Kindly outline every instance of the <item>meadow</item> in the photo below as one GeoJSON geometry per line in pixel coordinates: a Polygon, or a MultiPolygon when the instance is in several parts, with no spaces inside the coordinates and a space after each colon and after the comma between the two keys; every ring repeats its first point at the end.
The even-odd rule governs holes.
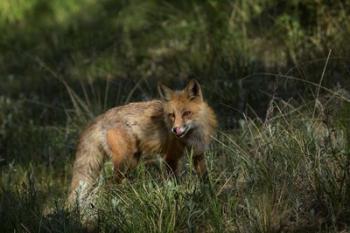
{"type": "Polygon", "coordinates": [[[350,117],[349,68],[350,5],[347,1],[259,0],[255,1],[197,0],[162,1],[158,0],[100,0],[1,0],[0,8],[0,232],[85,232],[81,222],[87,215],[95,216],[96,232],[306,232],[350,232],[350,117]],[[205,98],[214,109],[219,119],[219,128],[206,155],[210,184],[201,183],[193,171],[189,153],[183,160],[179,183],[166,177],[159,160],[159,169],[142,163],[123,184],[114,184],[110,165],[107,161],[98,182],[96,204],[87,212],[79,208],[68,212],[64,204],[67,196],[77,140],[84,127],[99,114],[116,105],[157,98],[156,83],[160,81],[174,88],[181,88],[192,77],[201,83],[205,98]]]}

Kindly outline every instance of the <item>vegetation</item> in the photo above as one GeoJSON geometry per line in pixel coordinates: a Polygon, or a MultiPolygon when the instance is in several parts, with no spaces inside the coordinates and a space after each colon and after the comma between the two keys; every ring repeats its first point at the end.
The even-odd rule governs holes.
{"type": "Polygon", "coordinates": [[[192,172],[190,161],[185,158],[179,184],[166,178],[162,172],[142,164],[124,184],[116,185],[110,179],[110,166],[106,164],[98,192],[98,203],[90,209],[97,222],[97,230],[103,232],[350,232],[350,154],[349,95],[346,89],[349,85],[349,66],[350,4],[346,1],[306,1],[298,0],[288,1],[266,0],[250,1],[208,0],[150,1],[132,0],[115,1],[109,0],[1,0],[0,8],[0,126],[0,232],[84,232],[80,222],[84,215],[81,211],[67,212],[64,207],[78,135],[88,121],[112,106],[156,97],[156,82],[161,81],[174,87],[183,85],[190,78],[197,78],[203,86],[205,97],[219,115],[220,129],[207,156],[211,185],[202,184],[192,172]]]}

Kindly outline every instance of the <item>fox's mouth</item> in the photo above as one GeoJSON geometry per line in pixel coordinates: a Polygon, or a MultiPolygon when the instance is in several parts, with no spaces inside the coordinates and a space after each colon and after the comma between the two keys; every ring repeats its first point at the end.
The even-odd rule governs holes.
{"type": "Polygon", "coordinates": [[[184,127],[182,132],[179,132],[182,130],[178,129],[173,130],[173,134],[174,133],[176,137],[181,138],[182,138],[188,133],[189,129],[189,127],[184,127]]]}

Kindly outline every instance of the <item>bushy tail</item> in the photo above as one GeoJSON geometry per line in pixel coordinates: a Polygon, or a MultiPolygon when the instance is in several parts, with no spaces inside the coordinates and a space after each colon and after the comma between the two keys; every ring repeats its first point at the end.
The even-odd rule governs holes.
{"type": "Polygon", "coordinates": [[[66,204],[69,209],[77,207],[81,209],[86,209],[90,203],[93,198],[94,189],[97,183],[101,169],[103,165],[104,159],[104,154],[101,147],[101,142],[99,134],[94,132],[94,130],[90,130],[82,136],[77,150],[76,157],[73,168],[72,180],[71,184],[70,191],[66,204]]]}

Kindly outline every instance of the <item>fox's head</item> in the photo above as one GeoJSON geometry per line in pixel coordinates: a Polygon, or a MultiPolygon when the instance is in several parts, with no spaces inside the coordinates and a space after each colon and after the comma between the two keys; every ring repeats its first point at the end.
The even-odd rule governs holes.
{"type": "Polygon", "coordinates": [[[204,104],[201,88],[199,83],[195,80],[191,80],[183,90],[173,90],[160,83],[158,85],[158,89],[161,99],[163,103],[165,118],[170,130],[178,137],[185,137],[187,134],[198,126],[199,121],[202,117],[202,108],[204,104]]]}

